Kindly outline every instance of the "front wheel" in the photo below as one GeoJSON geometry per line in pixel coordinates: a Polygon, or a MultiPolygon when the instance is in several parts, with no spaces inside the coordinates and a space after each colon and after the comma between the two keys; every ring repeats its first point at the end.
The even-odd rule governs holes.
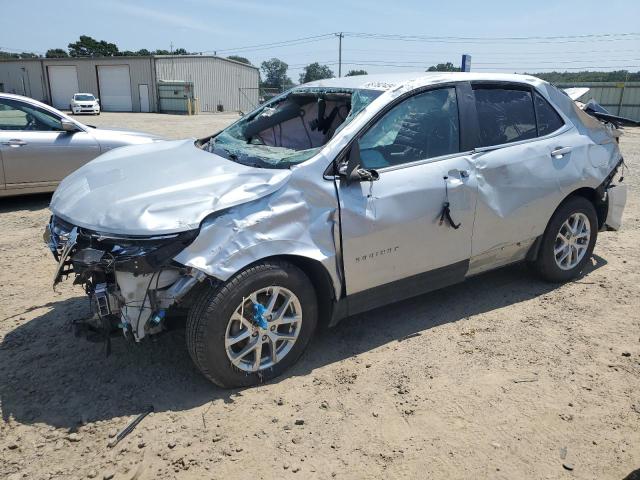
{"type": "Polygon", "coordinates": [[[535,262],[535,268],[544,280],[555,282],[563,282],[573,279],[579,275],[590,258],[596,243],[598,228],[598,221],[596,212],[592,203],[583,197],[576,196],[568,199],[558,208],[552,217],[543,236],[538,257],[535,262]]]}
{"type": "Polygon", "coordinates": [[[205,376],[218,385],[226,388],[258,385],[279,375],[296,362],[307,346],[315,330],[317,322],[317,302],[314,288],[306,275],[294,265],[278,261],[267,261],[247,268],[225,283],[206,285],[189,311],[186,328],[187,348],[196,365],[205,376]]]}

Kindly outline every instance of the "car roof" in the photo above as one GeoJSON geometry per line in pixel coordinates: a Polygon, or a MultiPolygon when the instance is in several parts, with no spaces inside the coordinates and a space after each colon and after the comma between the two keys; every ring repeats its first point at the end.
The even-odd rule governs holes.
{"type": "Polygon", "coordinates": [[[23,102],[28,103],[49,111],[64,118],[66,120],[68,120],[84,128],[88,127],[51,106],[44,103],[33,98],[21,95],[8,93],[0,92],[0,98],[5,98],[18,100],[23,102]]]}
{"type": "Polygon", "coordinates": [[[347,88],[361,89],[388,90],[403,86],[417,87],[426,85],[442,83],[479,80],[484,81],[514,82],[535,85],[547,83],[536,77],[529,75],[515,74],[469,72],[413,72],[408,73],[377,74],[345,77],[320,80],[300,85],[306,87],[347,88]]]}
{"type": "Polygon", "coordinates": [[[0,92],[0,98],[4,98],[13,99],[21,101],[28,103],[50,110],[54,111],[57,113],[62,113],[50,106],[33,98],[21,95],[15,94],[10,93],[0,92]]]}
{"type": "Polygon", "coordinates": [[[87,93],[77,92],[79,93],[75,93],[74,96],[79,95],[89,95],[93,96],[93,93],[87,93]]]}

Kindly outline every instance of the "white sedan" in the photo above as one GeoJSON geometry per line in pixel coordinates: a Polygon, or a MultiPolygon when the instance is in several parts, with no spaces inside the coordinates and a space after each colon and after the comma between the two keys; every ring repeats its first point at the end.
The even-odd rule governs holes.
{"type": "Polygon", "coordinates": [[[73,114],[85,113],[89,113],[99,115],[100,111],[99,99],[96,98],[93,94],[89,93],[77,93],[72,97],[70,105],[70,109],[73,114]]]}

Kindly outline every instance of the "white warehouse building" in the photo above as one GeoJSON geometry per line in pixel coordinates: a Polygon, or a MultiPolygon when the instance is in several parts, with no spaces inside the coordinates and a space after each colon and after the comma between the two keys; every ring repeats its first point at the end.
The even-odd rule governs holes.
{"type": "Polygon", "coordinates": [[[224,111],[248,111],[258,104],[259,71],[256,67],[221,57],[193,55],[179,56],[175,56],[44,58],[26,59],[4,59],[0,61],[0,92],[14,93],[31,97],[60,109],[68,109],[73,93],[91,93],[99,99],[103,111],[143,112],[167,112],[186,113],[188,98],[192,103],[196,98],[200,110],[205,112],[224,111]]]}

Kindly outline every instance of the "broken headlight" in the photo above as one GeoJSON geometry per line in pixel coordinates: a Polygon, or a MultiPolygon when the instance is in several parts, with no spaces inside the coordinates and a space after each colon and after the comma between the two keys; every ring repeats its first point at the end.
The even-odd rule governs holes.
{"type": "MultiPolygon", "coordinates": [[[[166,265],[182,250],[192,243],[198,234],[198,230],[192,230],[175,234],[160,236],[129,236],[113,235],[81,228],[77,228],[77,239],[72,252],[70,252],[71,262],[76,273],[94,267],[111,268],[115,267],[119,270],[139,274],[151,273],[166,265]]],[[[47,227],[44,237],[47,244],[57,258],[68,237],[74,226],[54,216],[47,227]]]]}

